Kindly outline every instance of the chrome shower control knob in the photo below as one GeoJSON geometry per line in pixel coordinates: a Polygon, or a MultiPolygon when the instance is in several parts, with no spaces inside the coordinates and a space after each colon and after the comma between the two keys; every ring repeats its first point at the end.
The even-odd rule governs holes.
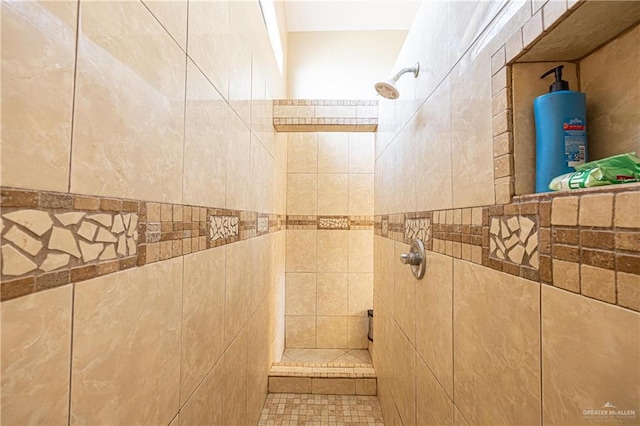
{"type": "Polygon", "coordinates": [[[425,248],[423,243],[420,239],[416,239],[411,243],[410,253],[404,253],[399,256],[401,263],[406,265],[410,265],[413,275],[419,280],[423,278],[425,272],[426,266],[426,259],[425,248]]]}
{"type": "Polygon", "coordinates": [[[404,253],[400,255],[400,259],[403,264],[414,265],[418,265],[422,263],[422,259],[420,255],[416,253],[404,253]]]}

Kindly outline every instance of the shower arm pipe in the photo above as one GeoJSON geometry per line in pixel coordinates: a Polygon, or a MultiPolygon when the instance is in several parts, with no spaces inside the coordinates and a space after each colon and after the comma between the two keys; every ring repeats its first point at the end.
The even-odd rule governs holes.
{"type": "Polygon", "coordinates": [[[411,72],[413,73],[415,78],[417,78],[419,71],[419,63],[417,62],[414,67],[407,67],[400,70],[396,75],[391,78],[394,83],[398,81],[398,80],[403,74],[411,72]]]}

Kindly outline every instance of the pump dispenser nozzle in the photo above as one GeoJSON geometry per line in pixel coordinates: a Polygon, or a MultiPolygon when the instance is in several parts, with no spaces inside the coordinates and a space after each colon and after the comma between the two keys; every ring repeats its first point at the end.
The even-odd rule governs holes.
{"type": "Polygon", "coordinates": [[[569,90],[569,83],[562,79],[562,71],[565,65],[561,65],[550,70],[543,74],[540,78],[543,79],[551,73],[555,73],[555,82],[550,86],[549,93],[565,90],[569,90]]]}

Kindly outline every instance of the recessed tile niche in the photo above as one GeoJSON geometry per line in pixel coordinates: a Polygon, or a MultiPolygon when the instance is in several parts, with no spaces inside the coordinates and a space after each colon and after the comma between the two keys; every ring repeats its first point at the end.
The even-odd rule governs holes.
{"type": "Polygon", "coordinates": [[[628,1],[601,1],[569,2],[549,0],[534,15],[494,56],[494,65],[504,58],[505,67],[494,67],[494,142],[496,178],[496,193],[499,203],[509,202],[510,196],[535,193],[536,142],[533,103],[535,98],[548,92],[553,76],[541,79],[541,74],[554,67],[564,64],[563,78],[569,82],[570,89],[587,93],[587,124],[589,161],[629,152],[640,152],[640,51],[640,2],[628,1]],[[496,88],[495,78],[504,79],[505,89],[496,88]],[[503,123],[496,123],[497,114],[504,108],[503,123]],[[506,132],[495,130],[502,126],[506,132]]]}

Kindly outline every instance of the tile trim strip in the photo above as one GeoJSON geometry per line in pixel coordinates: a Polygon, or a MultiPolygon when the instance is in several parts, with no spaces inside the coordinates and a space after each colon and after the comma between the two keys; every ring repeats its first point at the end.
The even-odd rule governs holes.
{"type": "Polygon", "coordinates": [[[580,198],[602,194],[610,194],[613,209],[613,197],[640,193],[640,185],[627,185],[564,193],[539,194],[515,197],[511,204],[480,207],[404,213],[385,215],[376,215],[374,221],[374,235],[407,244],[411,244],[414,234],[408,233],[407,224],[415,224],[416,217],[431,221],[431,232],[424,241],[427,250],[474,263],[526,279],[550,285],[607,303],[640,312],[639,293],[640,289],[620,291],[618,280],[620,273],[630,277],[640,275],[640,228],[617,226],[614,219],[607,228],[579,224],[580,198]],[[585,279],[579,271],[577,277],[580,282],[576,288],[566,288],[559,282],[554,282],[553,264],[555,259],[575,265],[576,270],[582,270],[583,266],[609,271],[614,277],[615,295],[606,297],[579,284],[585,279]],[[575,198],[575,224],[569,226],[552,223],[553,200],[560,200],[564,198],[575,198]],[[499,244],[505,244],[506,249],[518,247],[518,256],[499,255],[499,244]]]}
{"type": "Polygon", "coordinates": [[[3,266],[0,286],[0,301],[11,300],[41,291],[196,252],[280,231],[286,230],[286,216],[282,215],[206,207],[74,194],[0,187],[1,235],[3,266]],[[18,267],[14,261],[8,262],[9,258],[20,261],[18,267]]]}

